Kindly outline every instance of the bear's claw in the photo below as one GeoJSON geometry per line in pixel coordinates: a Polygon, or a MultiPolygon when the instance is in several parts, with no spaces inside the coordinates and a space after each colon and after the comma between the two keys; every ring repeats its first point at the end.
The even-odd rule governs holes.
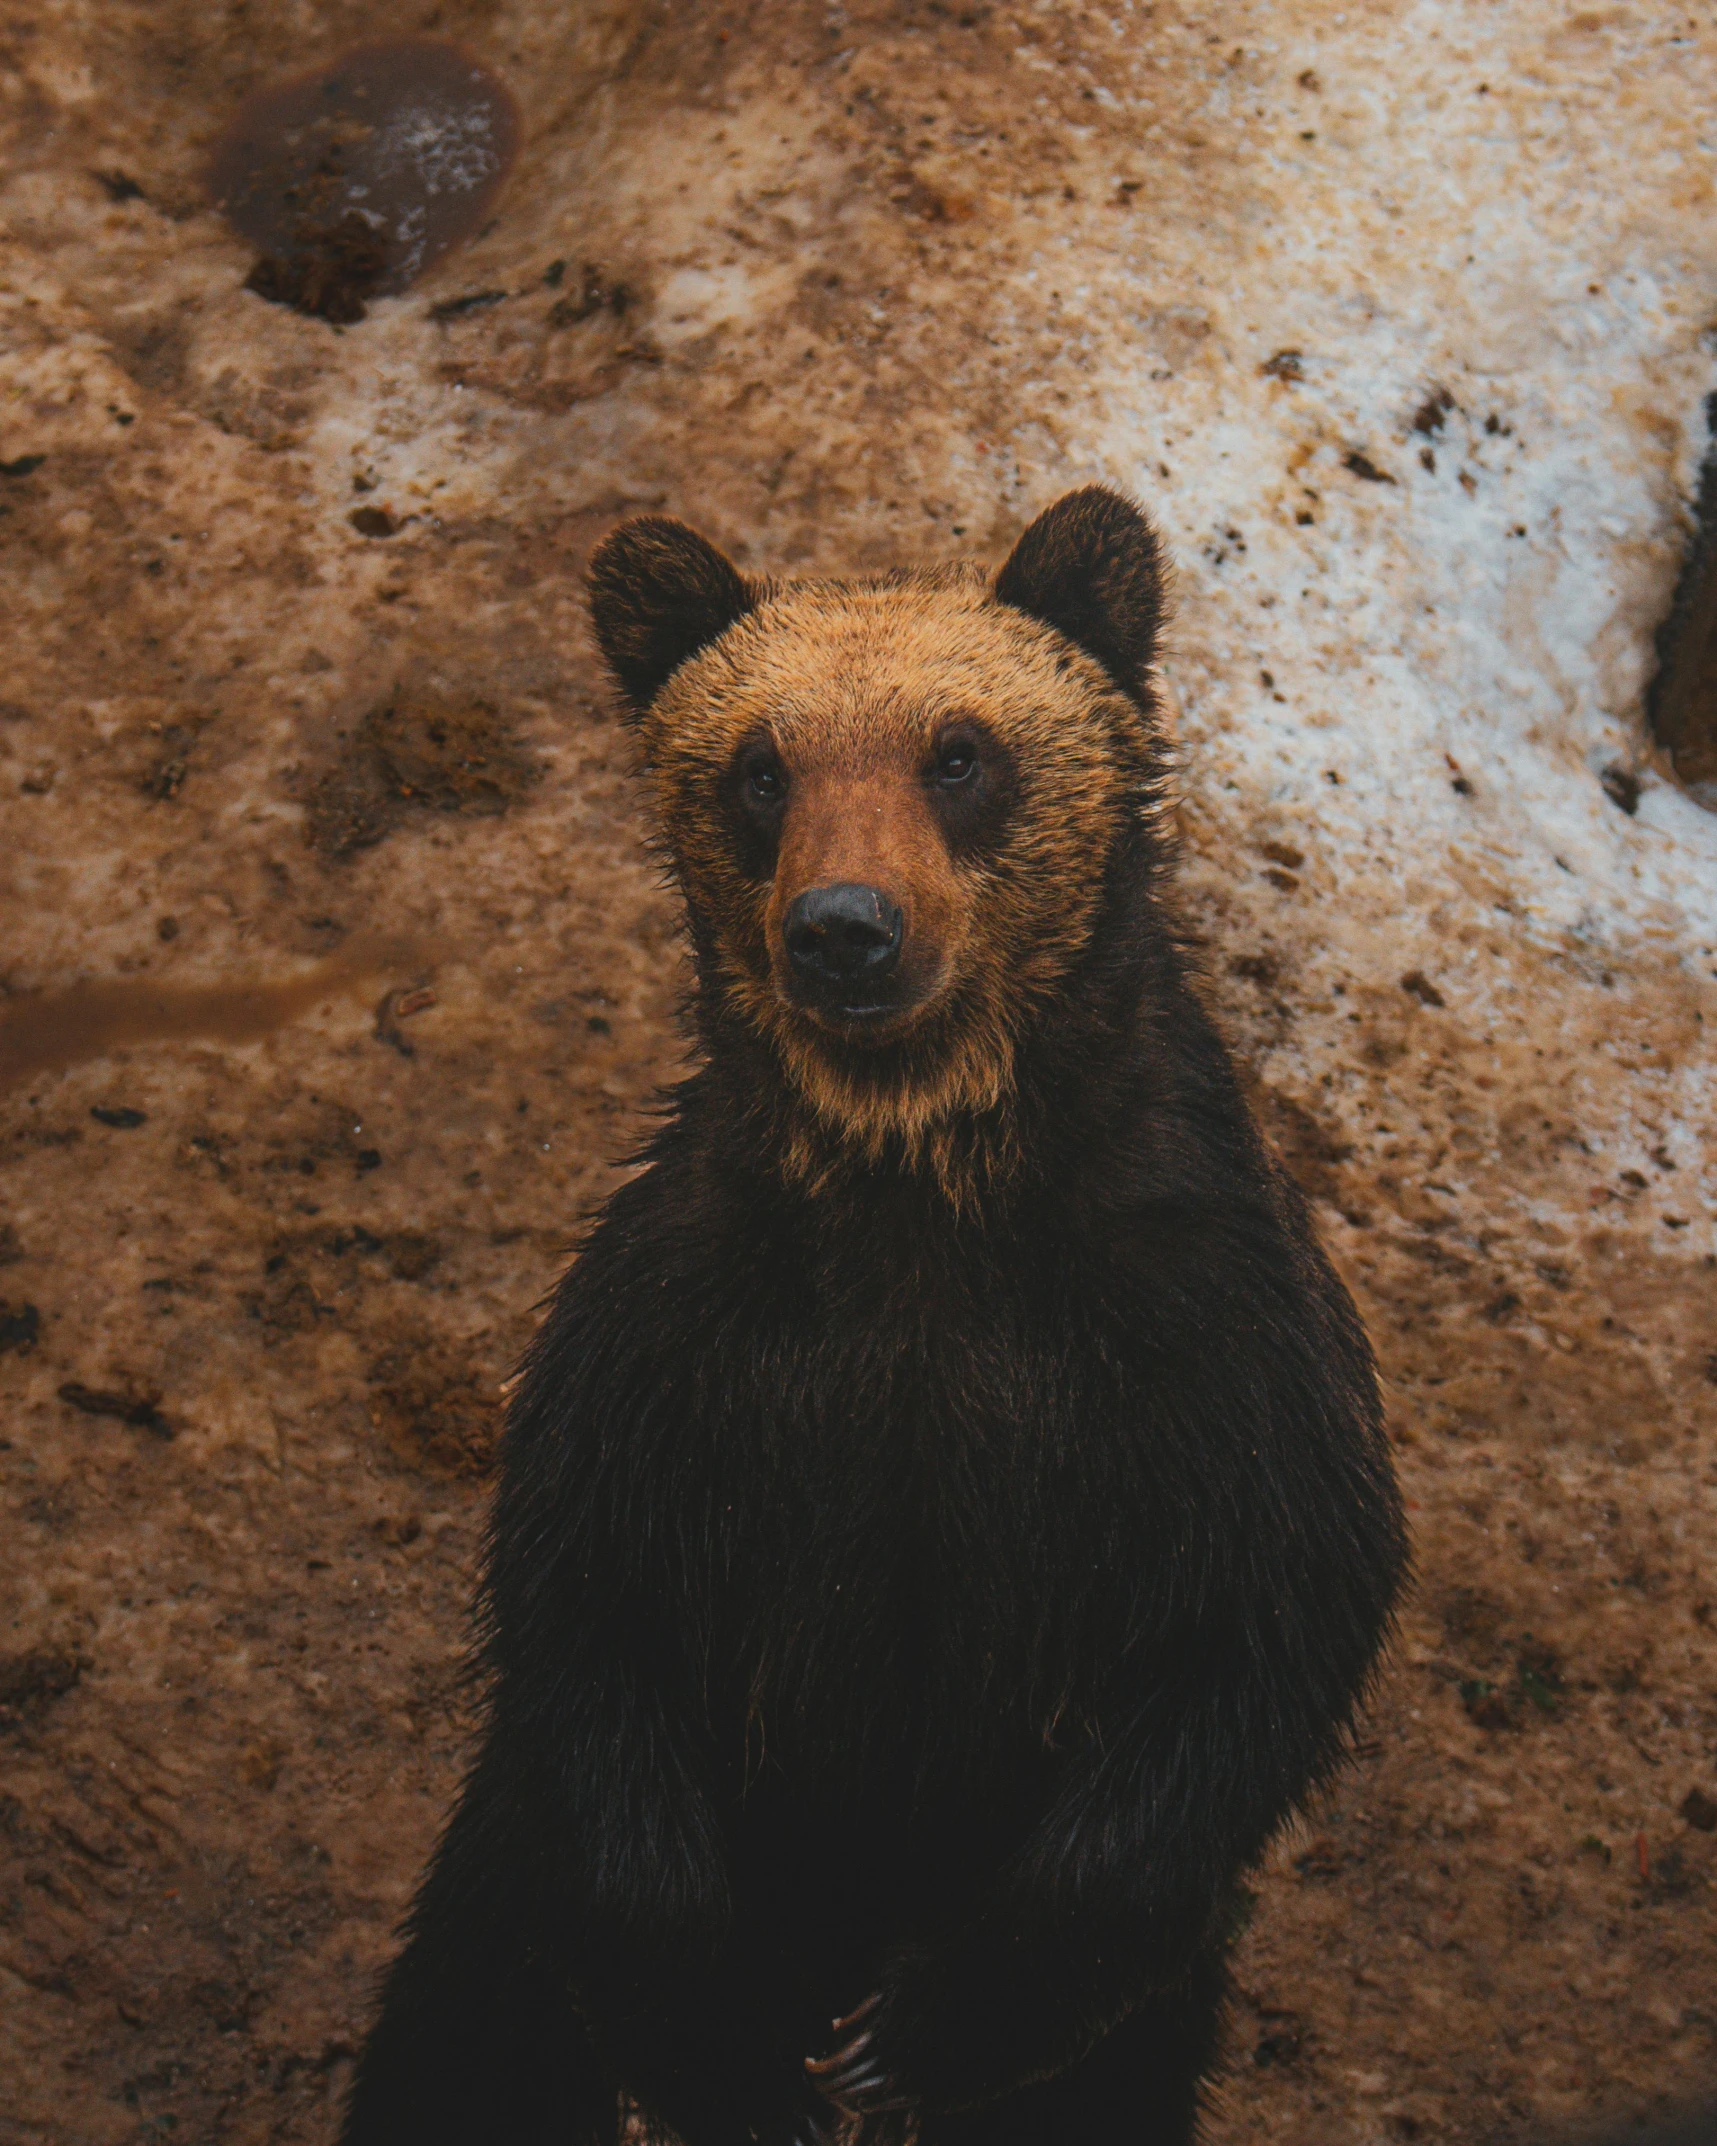
{"type": "Polygon", "coordinates": [[[906,2107],[906,2099],[897,2092],[879,2053],[874,2049],[875,2019],[881,1995],[874,1992],[849,2014],[832,2022],[834,2034],[844,2038],[828,2057],[807,2060],[805,2068],[825,2098],[844,2113],[857,2116],[906,2107]]]}

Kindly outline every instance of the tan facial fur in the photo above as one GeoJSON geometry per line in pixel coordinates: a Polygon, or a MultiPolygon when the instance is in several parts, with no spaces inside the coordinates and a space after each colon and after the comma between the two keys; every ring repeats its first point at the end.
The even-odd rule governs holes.
{"type": "Polygon", "coordinates": [[[665,845],[689,904],[715,949],[721,986],[744,1019],[772,1046],[807,1113],[795,1166],[815,1177],[837,1153],[927,1163],[946,1177],[981,1120],[988,1168],[1004,1153],[1018,1039],[1086,947],[1103,890],[1103,869],[1126,815],[1152,810],[1163,759],[1160,727],[1091,660],[1038,622],[994,600],[988,577],[970,567],[862,585],[797,584],[764,591],[757,607],[674,673],[643,717],[641,735],[665,845]],[[793,1002],[781,926],[797,894],[841,880],[882,888],[905,914],[900,972],[910,980],[911,1006],[860,1035],[793,1002]],[[981,728],[1007,768],[1007,807],[981,842],[952,841],[928,774],[939,738],[961,721],[981,728]],[[772,856],[748,853],[734,823],[738,757],[763,740],[788,778],[772,856]]]}

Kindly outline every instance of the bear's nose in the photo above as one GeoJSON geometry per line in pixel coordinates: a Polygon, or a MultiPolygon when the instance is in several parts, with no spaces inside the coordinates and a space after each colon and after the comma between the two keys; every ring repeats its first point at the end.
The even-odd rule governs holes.
{"type": "Polygon", "coordinates": [[[784,922],[784,938],[795,980],[819,999],[850,998],[856,986],[862,996],[889,974],[899,961],[904,921],[900,907],[874,887],[853,883],[837,883],[805,891],[790,904],[784,922]]]}

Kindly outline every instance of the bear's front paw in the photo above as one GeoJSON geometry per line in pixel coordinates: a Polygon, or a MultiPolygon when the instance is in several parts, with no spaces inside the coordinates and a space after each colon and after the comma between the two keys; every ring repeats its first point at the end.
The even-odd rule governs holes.
{"type": "Polygon", "coordinates": [[[807,2064],[808,2077],[845,2114],[868,2119],[893,2113],[977,2108],[1075,2061],[1127,2007],[1107,2011],[1066,1972],[1059,1972],[1018,1939],[1010,1941],[985,1933],[946,1948],[902,1950],[890,1963],[879,1989],[835,2027],[836,2046],[829,2056],[807,2064]]]}

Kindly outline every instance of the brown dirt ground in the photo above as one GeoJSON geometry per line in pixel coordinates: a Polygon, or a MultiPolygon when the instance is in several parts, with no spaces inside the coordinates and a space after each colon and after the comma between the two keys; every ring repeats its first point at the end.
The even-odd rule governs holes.
{"type": "MultiPolygon", "coordinates": [[[[544,1293],[674,1065],[678,950],[578,612],[580,561],[619,511],[664,501],[779,567],[1001,546],[1024,517],[1018,483],[954,450],[988,428],[1017,377],[1076,402],[1086,357],[1064,319],[989,306],[1043,217],[1121,214],[1090,176],[1099,18],[949,6],[549,8],[71,2],[1,12],[10,401],[0,458],[46,457],[0,486],[9,627],[0,701],[6,940],[0,986],[0,1992],[0,2141],[323,2140],[380,1962],[469,1746],[458,1666],[497,1395],[544,1293]],[[243,294],[247,255],[197,204],[200,147],[254,81],[366,31],[429,26],[467,34],[520,85],[531,139],[495,233],[398,306],[343,334],[243,294]],[[766,289],[758,326],[723,328],[687,230],[726,217],[766,289]],[[785,187],[704,200],[730,131],[755,163],[766,124],[822,207],[816,247],[785,187]],[[546,265],[563,255],[643,294],[552,321],[546,265]],[[443,325],[426,301],[495,284],[524,295],[443,325]],[[955,158],[914,133],[933,78],[955,158]],[[398,514],[396,536],[365,537],[348,516],[367,497],[398,514]],[[872,294],[911,281],[915,300],[884,321],[872,294]],[[657,299],[703,291],[704,328],[657,299]]],[[[1639,1095],[1698,1050],[1709,994],[1668,951],[1617,980],[1575,945],[1533,954],[1462,924],[1449,958],[1527,995],[1532,1018],[1505,1034],[1390,960],[1334,989],[1314,964],[1304,919],[1337,888],[1293,866],[1262,792],[1205,797],[1191,740],[1188,885],[1216,1002],[1377,1337],[1417,1542],[1418,1581],[1352,1773],[1259,1875],[1214,2141],[1502,2140],[1707,2089],[1717,2080],[1717,1836],[1682,1815],[1690,1790],[1717,1798],[1717,1270],[1663,1244],[1688,1217],[1686,1127],[1626,1176],[1591,1153],[1582,1100],[1599,1078],[1639,1095]]],[[[1257,23],[1231,6],[1161,71],[1168,158],[1155,212],[1196,199],[1220,247],[1244,179],[1219,115],[1196,138],[1177,116],[1257,23]]],[[[1151,332],[1190,365],[1205,331],[1168,310],[1151,332]]]]}

